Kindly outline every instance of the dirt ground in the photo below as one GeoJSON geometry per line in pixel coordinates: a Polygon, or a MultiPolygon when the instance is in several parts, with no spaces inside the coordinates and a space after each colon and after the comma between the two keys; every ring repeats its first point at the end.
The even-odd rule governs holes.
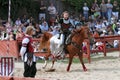
{"type": "MultiPolygon", "coordinates": [[[[101,53],[94,55],[92,55],[91,60],[92,58],[92,62],[89,64],[90,63],[85,63],[86,67],[87,67],[88,71],[84,72],[82,68],[80,63],[73,63],[71,67],[70,72],[67,72],[66,69],[68,64],[63,62],[64,61],[57,61],[54,66],[56,70],[53,72],[45,72],[44,68],[43,70],[42,67],[43,63],[37,63],[37,67],[38,71],[37,70],[36,78],[41,78],[47,80],[45,79],[50,80],[120,80],[120,61],[119,52],[110,52],[112,53],[107,53],[107,57],[103,57],[103,54],[101,53]]],[[[14,76],[23,77],[23,62],[15,62],[14,76]]],[[[49,63],[47,68],[50,67],[50,63],[49,63]]]]}

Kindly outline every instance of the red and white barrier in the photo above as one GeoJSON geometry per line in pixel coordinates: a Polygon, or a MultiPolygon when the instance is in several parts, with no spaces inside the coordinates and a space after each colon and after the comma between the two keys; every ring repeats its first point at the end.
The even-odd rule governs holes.
{"type": "Polygon", "coordinates": [[[1,57],[0,60],[0,75],[3,76],[12,76],[13,75],[14,61],[13,57],[1,57]]]}

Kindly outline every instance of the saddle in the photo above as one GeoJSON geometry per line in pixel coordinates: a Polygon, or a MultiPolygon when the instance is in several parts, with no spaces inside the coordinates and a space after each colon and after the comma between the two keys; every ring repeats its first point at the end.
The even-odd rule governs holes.
{"type": "MultiPolygon", "coordinates": [[[[69,45],[71,42],[72,35],[70,34],[66,35],[68,36],[65,35],[65,38],[63,43],[64,47],[63,49],[65,53],[68,53],[68,50],[66,49],[67,45],[69,45]]],[[[59,33],[59,36],[58,38],[59,40],[62,33],[59,33]]]]}
{"type": "MultiPolygon", "coordinates": [[[[71,40],[71,34],[69,34],[69,35],[65,37],[63,44],[66,45],[70,44],[71,40]]],[[[59,35],[58,39],[60,39],[61,33],[59,33],[59,35]]]]}

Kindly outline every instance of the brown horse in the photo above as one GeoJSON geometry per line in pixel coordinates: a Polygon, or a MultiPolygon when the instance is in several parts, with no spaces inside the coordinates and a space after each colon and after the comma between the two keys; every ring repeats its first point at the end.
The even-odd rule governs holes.
{"type": "MultiPolygon", "coordinates": [[[[70,69],[70,67],[72,63],[73,57],[77,54],[79,57],[81,63],[84,71],[87,71],[87,69],[84,64],[83,59],[82,46],[82,42],[83,44],[84,39],[88,39],[92,40],[90,39],[92,36],[90,34],[89,28],[87,26],[83,26],[79,29],[77,29],[73,32],[75,33],[72,33],[72,36],[70,44],[69,45],[68,44],[66,48],[69,54],[69,63],[67,69],[68,72],[70,69]]],[[[42,41],[40,45],[40,46],[44,46],[41,44],[45,44],[46,43],[48,47],[47,46],[48,50],[48,54],[45,58],[47,59],[51,54],[50,51],[51,53],[50,46],[50,41],[49,41],[52,36],[50,33],[44,33],[41,39],[43,39],[40,41],[42,41]]],[[[56,60],[53,60],[52,63],[52,67],[50,68],[53,68],[54,62],[56,60]]],[[[45,65],[46,67],[46,64],[45,65]]]]}

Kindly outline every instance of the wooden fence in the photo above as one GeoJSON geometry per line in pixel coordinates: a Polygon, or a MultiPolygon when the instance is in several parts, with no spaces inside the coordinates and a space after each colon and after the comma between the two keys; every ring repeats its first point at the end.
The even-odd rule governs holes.
{"type": "MultiPolygon", "coordinates": [[[[84,51],[83,57],[88,59],[89,64],[91,61],[91,56],[90,58],[91,54],[92,54],[100,52],[103,52],[104,56],[108,55],[107,54],[107,52],[114,51],[120,51],[120,45],[117,47],[118,48],[113,47],[113,45],[114,40],[118,40],[119,41],[119,45],[120,43],[120,36],[119,35],[117,36],[110,36],[98,37],[94,38],[95,40],[95,42],[102,42],[103,44],[102,49],[100,49],[92,50],[91,47],[89,40],[86,39],[85,41],[87,45],[86,47],[86,51],[84,51]],[[112,47],[107,48],[109,47],[106,46],[110,43],[113,43],[109,46],[112,46],[112,47]]],[[[46,52],[35,52],[35,55],[38,56],[45,56],[46,52]]],[[[40,42],[40,39],[33,39],[34,42],[40,42]]],[[[17,42],[21,42],[21,40],[17,40],[17,42]]]]}

